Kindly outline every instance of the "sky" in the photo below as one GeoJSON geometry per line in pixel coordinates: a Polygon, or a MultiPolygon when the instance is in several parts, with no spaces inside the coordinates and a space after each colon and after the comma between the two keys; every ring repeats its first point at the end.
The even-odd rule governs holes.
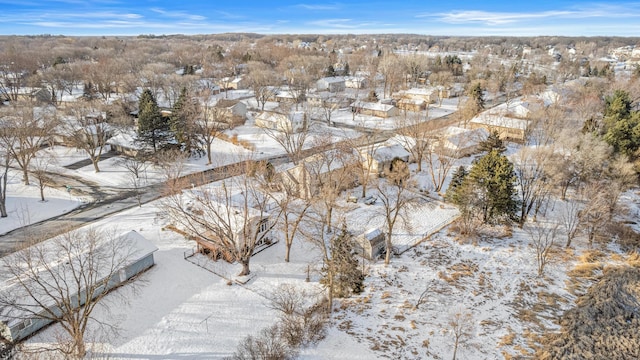
{"type": "Polygon", "coordinates": [[[491,0],[457,1],[409,0],[392,1],[360,0],[333,1],[293,0],[268,1],[198,0],[91,0],[0,0],[0,35],[35,35],[39,34],[74,35],[205,34],[231,32],[249,32],[265,34],[346,34],[409,33],[429,35],[474,36],[530,36],[547,35],[570,36],[640,36],[640,1],[567,1],[561,0],[501,1],[491,0]]]}

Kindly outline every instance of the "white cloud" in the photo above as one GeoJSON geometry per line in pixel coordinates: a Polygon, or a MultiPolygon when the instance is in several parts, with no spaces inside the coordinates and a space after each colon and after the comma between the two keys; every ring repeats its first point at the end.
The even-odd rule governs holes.
{"type": "Polygon", "coordinates": [[[309,10],[319,11],[322,10],[336,10],[340,9],[340,5],[336,4],[298,4],[293,7],[309,10]]]}

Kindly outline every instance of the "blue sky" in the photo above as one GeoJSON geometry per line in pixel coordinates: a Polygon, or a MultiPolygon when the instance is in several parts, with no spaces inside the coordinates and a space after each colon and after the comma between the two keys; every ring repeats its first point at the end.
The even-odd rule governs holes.
{"type": "Polygon", "coordinates": [[[339,34],[408,33],[461,36],[468,35],[525,36],[548,35],[575,36],[640,36],[640,1],[550,1],[542,0],[518,1],[412,0],[402,1],[351,0],[332,2],[304,1],[162,0],[97,0],[93,1],[75,0],[0,0],[0,34],[127,35],[150,34],[197,34],[231,32],[251,32],[267,34],[302,33],[339,34]]]}

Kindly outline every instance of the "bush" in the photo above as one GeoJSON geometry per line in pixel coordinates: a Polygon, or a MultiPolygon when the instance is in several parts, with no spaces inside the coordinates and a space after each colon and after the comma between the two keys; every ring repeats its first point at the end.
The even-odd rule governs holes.
{"type": "Polygon", "coordinates": [[[296,351],[281,340],[279,335],[281,330],[278,325],[274,325],[264,329],[256,336],[247,336],[238,346],[236,353],[227,360],[283,360],[294,359],[297,355],[296,351]]]}

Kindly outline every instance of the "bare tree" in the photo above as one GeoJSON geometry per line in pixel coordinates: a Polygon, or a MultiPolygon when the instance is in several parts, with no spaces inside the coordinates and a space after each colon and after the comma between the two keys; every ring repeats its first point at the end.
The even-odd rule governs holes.
{"type": "Polygon", "coordinates": [[[112,287],[121,280],[119,271],[129,265],[136,250],[126,237],[90,228],[77,230],[62,235],[50,240],[32,246],[3,258],[1,264],[5,279],[13,279],[11,291],[4,292],[0,297],[0,307],[5,317],[20,320],[33,319],[46,322],[58,322],[69,338],[68,343],[60,344],[58,350],[76,358],[83,358],[86,353],[85,334],[90,323],[97,323],[109,330],[117,330],[115,325],[99,321],[93,317],[94,310],[99,307],[109,310],[110,305],[104,298],[112,287]]]}
{"type": "Polygon", "coordinates": [[[281,146],[288,156],[291,161],[296,165],[300,162],[303,156],[303,150],[311,133],[312,126],[309,125],[309,115],[307,111],[288,111],[285,116],[288,118],[289,124],[283,127],[279,126],[275,129],[269,128],[263,128],[264,133],[277,142],[281,146]],[[301,121],[302,123],[301,128],[296,128],[296,124],[301,121]]]}
{"type": "Polygon", "coordinates": [[[386,234],[385,241],[385,265],[389,265],[393,249],[393,244],[392,239],[395,227],[399,220],[405,223],[409,223],[407,217],[413,206],[417,203],[418,199],[409,188],[415,184],[409,178],[409,172],[404,162],[397,161],[395,166],[386,175],[385,179],[378,179],[376,186],[378,193],[378,198],[382,204],[381,212],[384,217],[386,234]],[[400,163],[404,164],[403,168],[400,163]]]}
{"type": "Polygon", "coordinates": [[[582,202],[577,199],[567,199],[562,205],[560,218],[567,235],[567,240],[565,246],[567,248],[569,248],[573,239],[574,239],[578,232],[580,223],[580,215],[583,207],[582,202]]]}
{"type": "Polygon", "coordinates": [[[270,163],[264,162],[260,162],[256,171],[256,180],[259,182],[263,192],[276,204],[279,211],[277,227],[281,230],[285,240],[285,262],[289,262],[290,258],[290,250],[299,227],[305,218],[305,214],[311,205],[311,201],[307,198],[303,199],[297,196],[298,190],[293,182],[281,181],[277,184],[278,180],[273,173],[273,167],[270,163]]]}
{"type": "Polygon", "coordinates": [[[432,140],[430,149],[429,149],[424,152],[430,171],[433,186],[435,191],[440,193],[448,175],[456,163],[455,157],[457,156],[458,150],[448,149],[444,144],[444,135],[440,135],[433,140],[432,140]]]}
{"type": "Polygon", "coordinates": [[[208,165],[212,164],[212,143],[219,136],[224,120],[224,115],[221,109],[215,107],[211,102],[211,97],[212,95],[210,90],[205,90],[202,95],[203,97],[203,103],[199,108],[201,113],[195,121],[195,135],[200,143],[205,146],[207,155],[208,165]]]}
{"type": "Polygon", "coordinates": [[[61,126],[64,130],[64,135],[71,143],[75,147],[86,152],[92,162],[95,172],[100,172],[99,166],[99,162],[103,152],[112,133],[112,126],[107,122],[106,113],[102,112],[93,102],[89,102],[81,101],[67,107],[67,117],[61,120],[61,126]]]}
{"type": "Polygon", "coordinates": [[[545,171],[548,167],[545,162],[551,158],[547,150],[543,148],[538,148],[522,147],[514,157],[514,169],[516,176],[516,182],[521,197],[520,210],[520,214],[518,226],[522,228],[529,214],[539,198],[541,198],[546,187],[547,176],[545,171]]]}
{"type": "Polygon", "coordinates": [[[143,184],[143,180],[146,180],[146,178],[142,178],[141,175],[146,175],[146,171],[148,164],[146,160],[141,156],[134,157],[125,157],[119,161],[119,165],[126,169],[129,176],[129,181],[133,188],[134,193],[138,203],[139,207],[143,204],[141,203],[142,193],[141,189],[143,184]]]}
{"type": "Polygon", "coordinates": [[[47,142],[56,124],[56,120],[50,108],[36,108],[33,103],[25,102],[14,102],[8,107],[3,109],[0,121],[2,121],[2,129],[0,129],[0,139],[7,150],[23,172],[23,180],[26,186],[29,184],[29,167],[31,160],[35,157],[38,150],[47,142]]]}
{"type": "Polygon", "coordinates": [[[28,84],[29,77],[38,70],[38,56],[24,44],[20,44],[17,39],[6,43],[0,55],[0,97],[14,101],[18,100],[20,91],[28,84]]]}
{"type": "Polygon", "coordinates": [[[182,191],[171,191],[162,201],[162,206],[172,221],[191,237],[196,239],[201,246],[206,247],[209,251],[226,254],[230,259],[242,264],[242,271],[237,275],[242,276],[250,274],[249,264],[254,251],[258,245],[271,240],[267,236],[275,224],[266,212],[269,199],[261,190],[257,182],[249,175],[256,171],[254,161],[243,161],[234,166],[227,169],[229,174],[235,176],[217,183],[199,188],[194,188],[182,191]]]}
{"type": "Polygon", "coordinates": [[[471,339],[475,329],[473,316],[469,311],[463,310],[456,312],[449,317],[448,325],[453,336],[454,342],[453,353],[452,360],[456,360],[458,347],[466,345],[467,341],[471,339]]]}
{"type": "Polygon", "coordinates": [[[428,118],[426,114],[424,116],[420,113],[405,111],[403,115],[399,117],[399,123],[401,136],[397,137],[405,149],[409,151],[417,165],[417,171],[422,173],[423,167],[423,161],[431,149],[433,142],[432,136],[429,131],[427,122],[428,118]]]}
{"type": "Polygon", "coordinates": [[[544,273],[545,266],[549,263],[552,252],[552,250],[556,243],[558,224],[537,224],[536,226],[532,225],[525,227],[525,231],[528,235],[531,242],[531,245],[535,251],[537,267],[537,274],[540,278],[544,273]]]}
{"type": "Polygon", "coordinates": [[[2,161],[2,166],[0,176],[0,217],[7,217],[8,215],[6,205],[7,195],[7,191],[8,173],[11,163],[12,158],[11,157],[10,152],[3,148],[0,148],[0,154],[2,161]]]}
{"type": "MultiPolygon", "coordinates": [[[[325,230],[331,232],[333,228],[332,223],[333,210],[336,208],[338,199],[343,190],[354,184],[357,177],[353,170],[355,164],[360,163],[357,155],[349,145],[345,143],[337,143],[335,149],[318,153],[308,158],[301,164],[304,168],[304,173],[307,177],[305,180],[308,188],[305,190],[311,198],[313,203],[312,207],[315,213],[323,215],[325,226],[325,230]]],[[[331,137],[320,137],[315,140],[315,147],[323,148],[332,143],[331,137]]]]}
{"type": "Polygon", "coordinates": [[[247,79],[254,93],[257,103],[261,110],[264,110],[264,107],[267,101],[273,98],[278,89],[281,82],[273,69],[265,63],[253,61],[248,62],[249,73],[247,79]]]}
{"type": "Polygon", "coordinates": [[[383,96],[385,98],[396,90],[398,86],[402,84],[402,69],[401,60],[398,56],[391,52],[384,54],[378,65],[378,69],[384,78],[383,91],[383,96]]]}
{"type": "Polygon", "coordinates": [[[46,202],[44,194],[44,189],[52,184],[52,180],[49,173],[49,167],[51,163],[55,161],[55,154],[49,151],[43,150],[34,159],[31,163],[31,171],[36,179],[37,180],[40,193],[41,201],[46,202]]]}
{"type": "Polygon", "coordinates": [[[586,204],[579,214],[579,225],[584,233],[587,235],[589,247],[591,247],[596,236],[601,229],[609,222],[610,218],[609,206],[607,189],[608,185],[604,182],[590,181],[583,189],[583,195],[586,200],[586,204]]]}

